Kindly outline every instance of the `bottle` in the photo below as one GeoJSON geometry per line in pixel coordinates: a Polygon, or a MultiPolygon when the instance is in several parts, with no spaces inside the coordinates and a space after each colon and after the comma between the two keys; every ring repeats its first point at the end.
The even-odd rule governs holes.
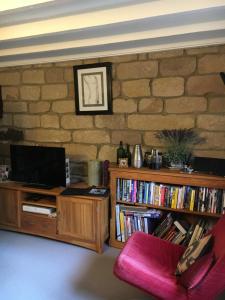
{"type": "Polygon", "coordinates": [[[118,148],[117,149],[117,164],[119,164],[119,160],[120,158],[124,158],[125,156],[125,151],[123,147],[123,143],[124,142],[120,141],[120,144],[118,148]]]}
{"type": "Polygon", "coordinates": [[[143,164],[143,159],[141,145],[138,144],[134,146],[133,156],[133,160],[132,162],[134,167],[137,168],[141,168],[143,164]]]}
{"type": "Polygon", "coordinates": [[[152,169],[156,169],[156,170],[160,169],[160,160],[159,153],[157,149],[153,149],[152,151],[152,155],[151,162],[152,160],[151,167],[152,169]]]}
{"type": "Polygon", "coordinates": [[[129,159],[128,160],[128,166],[131,166],[131,157],[130,146],[128,143],[126,146],[125,154],[125,158],[129,159]]]}

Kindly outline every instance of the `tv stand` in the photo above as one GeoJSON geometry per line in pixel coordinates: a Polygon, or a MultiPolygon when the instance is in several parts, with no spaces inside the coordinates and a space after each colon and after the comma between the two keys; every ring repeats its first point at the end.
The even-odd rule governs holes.
{"type": "Polygon", "coordinates": [[[48,185],[36,183],[26,183],[28,184],[23,184],[23,187],[34,188],[41,189],[45,189],[47,190],[52,189],[56,186],[50,185],[48,185]]]}
{"type": "MultiPolygon", "coordinates": [[[[2,182],[0,185],[0,229],[8,230],[36,235],[53,239],[85,247],[96,251],[100,253],[103,251],[104,242],[108,237],[108,207],[109,197],[102,197],[71,195],[65,196],[60,194],[65,188],[55,187],[51,189],[43,189],[25,186],[21,184],[13,182],[2,182]],[[30,211],[29,208],[34,209],[30,211]]],[[[83,183],[71,186],[83,188],[88,187],[83,183]]]]}

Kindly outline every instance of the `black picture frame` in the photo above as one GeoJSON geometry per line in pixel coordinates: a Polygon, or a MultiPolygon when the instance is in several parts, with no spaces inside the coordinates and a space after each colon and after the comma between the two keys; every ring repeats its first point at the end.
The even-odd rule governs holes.
{"type": "Polygon", "coordinates": [[[78,115],[103,115],[112,114],[112,63],[108,62],[100,63],[73,66],[74,81],[75,95],[75,107],[76,109],[75,113],[78,115]]]}

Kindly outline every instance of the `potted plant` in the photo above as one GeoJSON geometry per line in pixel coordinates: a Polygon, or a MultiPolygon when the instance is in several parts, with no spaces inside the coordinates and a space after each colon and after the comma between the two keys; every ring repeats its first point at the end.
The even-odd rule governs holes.
{"type": "Polygon", "coordinates": [[[193,129],[174,129],[168,130],[164,129],[156,133],[156,137],[160,139],[166,147],[166,151],[163,155],[164,160],[167,166],[171,168],[176,168],[180,169],[184,167],[184,165],[189,164],[191,159],[193,146],[200,143],[204,141],[204,139],[199,137],[198,133],[193,129]]]}

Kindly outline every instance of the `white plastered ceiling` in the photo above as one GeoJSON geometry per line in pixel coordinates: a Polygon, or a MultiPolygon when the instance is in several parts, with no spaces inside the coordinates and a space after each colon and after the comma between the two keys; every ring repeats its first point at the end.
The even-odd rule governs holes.
{"type": "Polygon", "coordinates": [[[23,1],[9,0],[4,4],[0,4],[0,67],[68,60],[134,53],[157,51],[170,49],[191,47],[225,43],[225,0],[151,0],[147,1],[141,0],[59,0],[55,1],[39,0],[29,0],[23,1]]]}

